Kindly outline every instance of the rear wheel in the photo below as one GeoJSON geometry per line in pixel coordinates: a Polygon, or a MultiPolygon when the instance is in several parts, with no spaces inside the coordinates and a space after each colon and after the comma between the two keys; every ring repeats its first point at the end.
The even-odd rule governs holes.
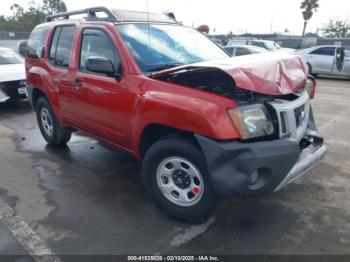
{"type": "Polygon", "coordinates": [[[51,105],[46,97],[40,97],[37,102],[35,107],[36,111],[37,119],[40,130],[42,135],[49,145],[56,146],[64,145],[70,140],[71,136],[71,131],[60,124],[57,119],[55,115],[51,105]]]}
{"type": "Polygon", "coordinates": [[[215,204],[215,194],[210,181],[204,158],[200,149],[191,142],[181,138],[166,138],[157,142],[147,151],[143,161],[142,176],[147,190],[157,205],[170,216],[179,219],[191,222],[198,222],[206,220],[212,214],[215,204]]]}

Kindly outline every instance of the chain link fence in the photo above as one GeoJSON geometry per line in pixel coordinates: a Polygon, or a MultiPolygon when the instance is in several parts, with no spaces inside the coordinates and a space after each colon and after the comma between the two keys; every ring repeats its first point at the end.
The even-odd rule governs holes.
{"type": "Polygon", "coordinates": [[[22,32],[0,31],[0,40],[17,40],[28,39],[30,32],[22,32]]]}

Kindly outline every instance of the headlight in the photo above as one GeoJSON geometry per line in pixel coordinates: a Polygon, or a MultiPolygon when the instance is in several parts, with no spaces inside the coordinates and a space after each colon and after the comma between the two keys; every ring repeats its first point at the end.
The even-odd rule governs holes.
{"type": "Polygon", "coordinates": [[[310,99],[313,99],[315,94],[316,85],[316,81],[313,77],[309,76],[306,83],[305,88],[305,89],[309,95],[310,99]]]}
{"type": "Polygon", "coordinates": [[[269,118],[265,107],[261,104],[254,105],[244,106],[238,108],[232,109],[228,109],[228,113],[232,120],[235,126],[238,130],[242,139],[246,139],[269,135],[273,134],[275,130],[273,125],[269,118]]]}

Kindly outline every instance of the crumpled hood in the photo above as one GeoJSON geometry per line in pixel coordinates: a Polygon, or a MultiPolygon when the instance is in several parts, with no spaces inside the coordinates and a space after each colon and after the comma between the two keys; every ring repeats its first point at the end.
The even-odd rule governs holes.
{"type": "Polygon", "coordinates": [[[174,73],[177,71],[192,70],[207,68],[214,68],[222,70],[232,77],[237,87],[248,90],[268,95],[282,95],[292,93],[304,87],[306,83],[308,72],[307,65],[301,57],[296,55],[281,51],[272,52],[250,55],[229,58],[224,60],[202,62],[178,67],[159,72],[159,75],[174,73]]]}
{"type": "Polygon", "coordinates": [[[25,68],[24,64],[10,64],[6,65],[0,65],[0,82],[14,81],[18,80],[22,80],[26,78],[25,73],[25,68]]]}

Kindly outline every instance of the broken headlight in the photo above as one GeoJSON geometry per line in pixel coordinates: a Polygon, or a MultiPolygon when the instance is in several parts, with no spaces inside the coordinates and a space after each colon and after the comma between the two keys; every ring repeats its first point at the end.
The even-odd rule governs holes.
{"type": "Polygon", "coordinates": [[[275,131],[273,123],[270,119],[266,109],[264,105],[260,104],[254,104],[256,105],[243,106],[233,109],[228,109],[228,113],[239,133],[242,139],[247,139],[269,135],[272,135],[275,131]]]}

